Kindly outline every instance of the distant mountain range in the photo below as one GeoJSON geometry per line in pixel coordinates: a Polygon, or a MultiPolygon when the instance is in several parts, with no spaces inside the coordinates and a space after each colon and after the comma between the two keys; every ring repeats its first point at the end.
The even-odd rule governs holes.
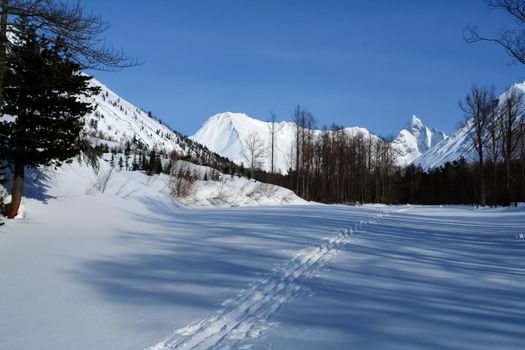
{"type": "MultiPolygon", "coordinates": [[[[270,129],[271,123],[258,120],[250,117],[243,113],[223,112],[210,117],[191,139],[206,146],[208,149],[232,160],[238,164],[247,162],[244,156],[246,152],[246,142],[250,134],[256,133],[267,147],[268,151],[265,158],[268,158],[270,139],[270,129]]],[[[295,138],[296,127],[295,123],[282,121],[276,124],[276,128],[274,166],[277,172],[285,173],[292,165],[291,159],[294,159],[291,155],[295,138]]],[[[346,132],[352,134],[360,132],[365,136],[371,135],[369,131],[363,128],[355,127],[345,129],[346,132]]],[[[267,160],[263,165],[263,169],[270,170],[270,165],[267,160]]],[[[314,130],[315,133],[320,133],[320,130],[314,130]]]]}
{"type": "MultiPolygon", "coordinates": [[[[92,84],[101,87],[101,93],[92,100],[97,106],[95,110],[85,118],[86,125],[85,130],[95,144],[102,142],[115,147],[123,147],[128,141],[141,148],[163,150],[167,152],[175,151],[180,154],[225,164],[230,160],[238,164],[245,162],[246,140],[251,133],[256,133],[267,147],[270,142],[270,123],[253,118],[243,113],[224,112],[211,116],[193,136],[187,137],[165,125],[151,114],[126,101],[99,81],[93,79],[92,84]]],[[[398,165],[415,164],[427,170],[458,159],[463,156],[468,160],[474,160],[472,146],[465,127],[459,129],[449,137],[444,132],[426,126],[419,117],[412,116],[405,126],[393,141],[393,147],[398,151],[398,165]]],[[[291,160],[295,131],[295,123],[283,121],[277,124],[275,160],[275,170],[285,174],[292,164],[291,160]]],[[[365,128],[357,127],[349,127],[344,130],[349,134],[361,133],[366,137],[377,137],[365,128]]],[[[525,92],[525,82],[513,86],[525,92]]],[[[267,160],[262,167],[269,171],[270,165],[267,160]]],[[[321,133],[319,129],[314,133],[321,133]]]]}
{"type": "MultiPolygon", "coordinates": [[[[268,148],[270,143],[270,129],[271,123],[252,118],[243,113],[223,112],[210,117],[198,131],[190,138],[204,145],[212,151],[230,159],[237,163],[246,162],[244,155],[246,151],[246,140],[251,133],[256,133],[268,148]]],[[[427,153],[433,146],[447,138],[444,132],[426,127],[419,118],[413,116],[406,125],[404,129],[400,131],[393,144],[399,155],[399,165],[405,165],[409,164],[422,155],[427,153]]],[[[275,164],[277,171],[284,173],[292,165],[290,161],[295,137],[295,124],[291,122],[279,122],[277,126],[275,164]]],[[[377,137],[368,130],[360,127],[349,127],[344,130],[350,134],[362,133],[366,137],[377,137]]],[[[270,166],[268,161],[263,166],[264,170],[269,170],[270,166]]],[[[321,130],[313,130],[317,135],[321,130]]]]}

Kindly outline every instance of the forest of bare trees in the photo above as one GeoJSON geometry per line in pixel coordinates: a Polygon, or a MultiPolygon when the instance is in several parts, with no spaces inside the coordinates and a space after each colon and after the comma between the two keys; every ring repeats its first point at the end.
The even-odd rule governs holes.
{"type": "Polygon", "coordinates": [[[508,204],[523,199],[523,184],[525,172],[525,123],[523,116],[525,109],[525,102],[523,92],[514,87],[506,91],[499,99],[495,97],[493,89],[487,89],[474,86],[462,104],[466,119],[464,127],[472,142],[473,147],[477,156],[475,164],[477,178],[479,203],[483,205],[487,204],[508,204]],[[504,171],[497,171],[500,167],[504,171]],[[487,177],[488,172],[491,176],[487,177]]]}
{"type": "Polygon", "coordinates": [[[525,199],[525,122],[522,117],[525,111],[524,93],[516,88],[510,89],[498,99],[493,90],[474,86],[460,105],[466,117],[462,127],[471,144],[473,159],[461,158],[434,169],[424,170],[413,165],[403,167],[398,165],[396,149],[392,145],[392,140],[349,130],[335,124],[320,131],[314,131],[316,124],[314,116],[300,105],[295,108],[293,117],[296,127],[289,171],[285,176],[259,171],[252,174],[257,179],[286,187],[307,200],[329,203],[388,203],[508,205],[525,199]]]}
{"type": "Polygon", "coordinates": [[[396,171],[395,160],[395,152],[390,142],[369,134],[353,133],[342,127],[334,124],[330,128],[326,127],[320,132],[314,130],[316,123],[314,116],[302,106],[296,106],[293,118],[296,126],[294,138],[294,145],[291,156],[291,165],[287,175],[271,174],[260,172],[255,174],[256,178],[281,185],[293,190],[298,195],[308,200],[331,203],[378,202],[390,203],[395,201],[393,187],[393,177],[396,171]]]}

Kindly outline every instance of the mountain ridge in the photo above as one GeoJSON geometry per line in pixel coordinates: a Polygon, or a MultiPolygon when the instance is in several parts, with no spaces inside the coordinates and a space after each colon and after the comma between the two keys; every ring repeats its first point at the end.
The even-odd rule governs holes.
{"type": "Polygon", "coordinates": [[[414,162],[418,158],[430,150],[436,144],[447,138],[447,135],[442,131],[440,131],[435,128],[430,128],[423,124],[420,118],[415,115],[413,115],[392,143],[394,148],[398,151],[398,165],[408,165],[414,162]]]}
{"type": "Polygon", "coordinates": [[[94,78],[89,83],[100,88],[100,94],[84,99],[96,105],[94,110],[84,117],[85,124],[84,131],[92,144],[106,144],[109,148],[125,149],[127,145],[138,151],[155,150],[167,155],[175,151],[179,156],[196,159],[209,165],[232,166],[231,161],[207,148],[168,126],[151,114],[127,101],[103,83],[94,78]]]}
{"type": "MultiPolygon", "coordinates": [[[[268,149],[270,140],[270,123],[251,117],[244,113],[228,112],[222,112],[209,117],[198,131],[189,138],[206,146],[212,151],[230,159],[239,164],[247,162],[244,158],[245,148],[245,141],[250,133],[256,133],[262,140],[268,149]]],[[[400,155],[399,165],[408,165],[438,142],[447,137],[444,132],[426,127],[420,119],[414,115],[400,132],[393,142],[394,146],[400,155]]],[[[276,122],[276,142],[275,167],[278,172],[284,173],[293,165],[290,157],[293,152],[294,137],[296,128],[295,123],[287,121],[276,122]]],[[[367,137],[379,138],[366,128],[356,126],[344,128],[347,133],[352,134],[360,133],[367,137]]],[[[263,170],[269,170],[270,166],[267,161],[263,166],[263,170]]],[[[322,130],[313,130],[315,134],[319,134],[322,130]]]]}
{"type": "MultiPolygon", "coordinates": [[[[207,119],[203,126],[193,135],[189,137],[193,140],[204,145],[212,151],[230,159],[238,164],[247,162],[244,156],[246,144],[245,143],[248,137],[251,133],[256,133],[263,142],[266,148],[269,149],[270,139],[270,122],[266,122],[251,117],[244,113],[228,112],[223,112],[214,115],[207,119]]],[[[292,167],[293,161],[292,153],[296,128],[296,124],[288,121],[276,122],[275,155],[275,162],[274,166],[276,172],[285,173],[288,169],[292,167]]],[[[364,128],[356,127],[344,128],[347,133],[354,134],[359,132],[366,136],[377,137],[364,128]]],[[[267,160],[262,167],[265,170],[270,170],[270,165],[267,160]]],[[[313,130],[315,134],[321,133],[321,130],[313,130]]]]}

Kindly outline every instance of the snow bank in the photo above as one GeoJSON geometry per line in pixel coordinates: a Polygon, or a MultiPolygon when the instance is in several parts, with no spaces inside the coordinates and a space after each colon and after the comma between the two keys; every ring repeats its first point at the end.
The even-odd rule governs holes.
{"type": "Polygon", "coordinates": [[[178,161],[175,165],[175,174],[178,168],[187,167],[196,174],[198,178],[194,184],[189,196],[176,199],[182,204],[186,206],[204,206],[227,207],[266,205],[307,204],[307,202],[296,195],[290,190],[277,186],[242,177],[227,175],[221,173],[211,168],[197,165],[183,161],[178,161]],[[203,180],[206,176],[207,180],[203,180]]]}

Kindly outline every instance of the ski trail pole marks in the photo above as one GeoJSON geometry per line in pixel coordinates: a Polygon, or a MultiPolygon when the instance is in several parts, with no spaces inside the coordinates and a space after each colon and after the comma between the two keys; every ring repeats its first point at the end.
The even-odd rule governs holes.
{"type": "Polygon", "coordinates": [[[352,235],[364,226],[377,223],[386,213],[382,212],[370,217],[364,218],[352,227],[339,230],[336,234],[322,238],[318,244],[302,250],[297,253],[286,263],[276,266],[268,277],[255,281],[250,288],[242,292],[235,297],[224,302],[222,309],[207,316],[202,319],[176,331],[166,339],[150,348],[150,350],[203,349],[229,349],[241,341],[258,338],[270,325],[268,321],[272,315],[276,313],[283,304],[299,292],[303,285],[303,281],[312,277],[324,264],[333,259],[339,250],[345,245],[352,243],[352,235]]]}

